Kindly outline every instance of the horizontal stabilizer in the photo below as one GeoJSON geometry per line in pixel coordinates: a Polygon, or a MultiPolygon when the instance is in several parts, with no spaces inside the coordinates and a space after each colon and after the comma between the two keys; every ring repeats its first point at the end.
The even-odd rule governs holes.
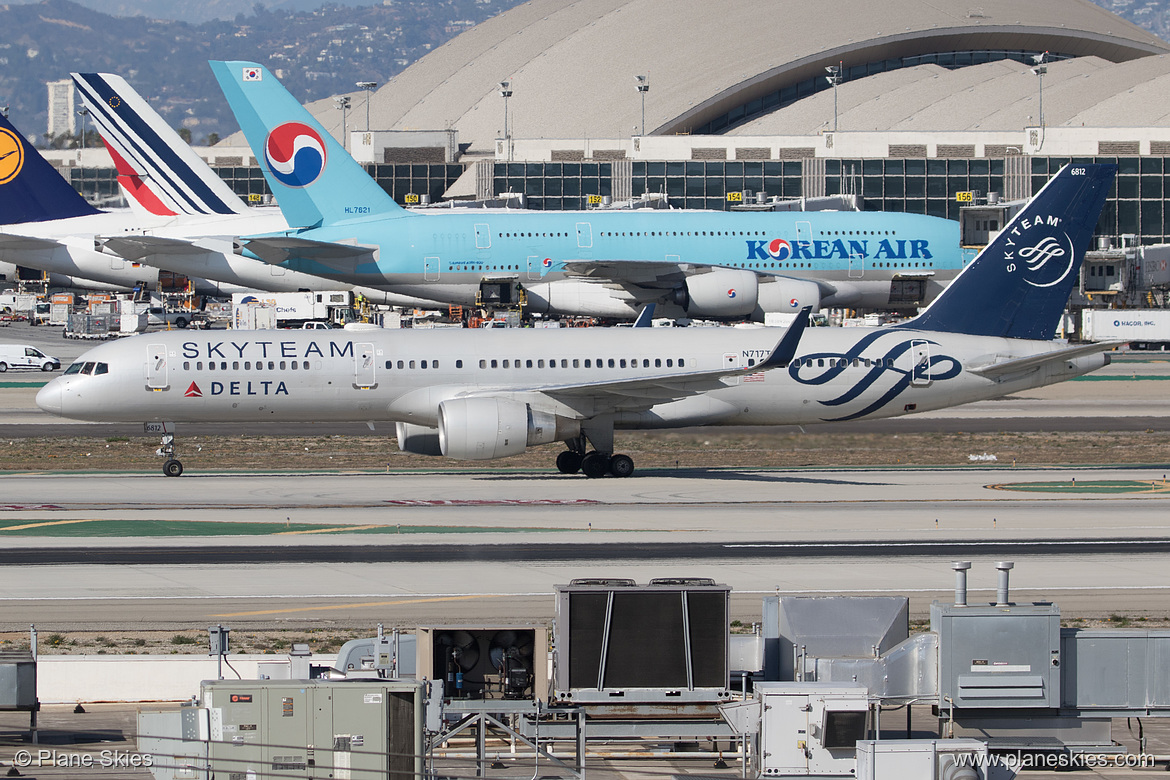
{"type": "Polygon", "coordinates": [[[206,254],[208,250],[184,240],[153,236],[120,236],[108,238],[98,238],[103,248],[127,260],[134,261],[156,255],[164,255],[192,256],[206,254]]]}
{"type": "Polygon", "coordinates": [[[307,259],[325,263],[339,270],[355,270],[359,264],[374,261],[374,249],[370,247],[319,241],[284,236],[273,237],[242,239],[240,243],[242,247],[263,261],[274,265],[278,265],[294,259],[307,259]]]}
{"type": "Polygon", "coordinates": [[[979,367],[967,369],[970,373],[992,379],[1037,368],[1050,363],[1063,361],[1111,350],[1128,342],[1114,341],[1080,345],[1045,353],[993,363],[979,367]]]}
{"type": "Polygon", "coordinates": [[[50,239],[10,234],[0,234],[0,250],[21,251],[52,249],[63,246],[60,242],[50,239]]]}

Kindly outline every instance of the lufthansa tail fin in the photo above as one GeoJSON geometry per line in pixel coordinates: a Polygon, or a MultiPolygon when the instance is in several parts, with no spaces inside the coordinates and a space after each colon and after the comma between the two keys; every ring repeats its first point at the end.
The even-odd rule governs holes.
{"type": "Polygon", "coordinates": [[[306,109],[297,102],[267,69],[255,62],[212,62],[211,67],[290,226],[294,228],[326,226],[355,219],[388,218],[408,215],[313,117],[306,109]]]}
{"type": "Polygon", "coordinates": [[[116,165],[119,181],[128,197],[144,210],[155,215],[189,214],[243,214],[250,209],[239,198],[122,77],[113,74],[95,73],[71,73],[72,78],[116,165]]]}
{"type": "Polygon", "coordinates": [[[0,224],[15,224],[27,222],[40,222],[96,214],[100,211],[88,203],[25,139],[4,117],[0,114],[0,224]]]}
{"type": "Polygon", "coordinates": [[[996,337],[1045,340],[1051,339],[1080,272],[1081,265],[1118,167],[1110,164],[1065,165],[1009,223],[919,316],[896,327],[996,337]]]}

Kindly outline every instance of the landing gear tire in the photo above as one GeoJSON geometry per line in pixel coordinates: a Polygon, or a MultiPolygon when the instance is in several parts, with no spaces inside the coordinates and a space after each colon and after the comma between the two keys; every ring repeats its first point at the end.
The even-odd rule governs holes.
{"type": "Polygon", "coordinates": [[[623,478],[631,476],[634,471],[634,462],[629,456],[622,454],[618,454],[610,457],[609,468],[609,473],[613,476],[619,478],[623,478]]]}
{"type": "Polygon", "coordinates": [[[183,467],[180,461],[173,459],[165,461],[163,468],[164,475],[168,477],[177,477],[182,475],[183,471],[183,467]]]}
{"type": "Polygon", "coordinates": [[[603,478],[609,469],[609,458],[601,453],[594,451],[585,455],[581,462],[581,470],[587,478],[603,478]]]}
{"type": "Polygon", "coordinates": [[[560,473],[565,474],[574,474],[581,470],[583,456],[578,453],[568,450],[562,452],[557,456],[556,465],[560,473]]]}

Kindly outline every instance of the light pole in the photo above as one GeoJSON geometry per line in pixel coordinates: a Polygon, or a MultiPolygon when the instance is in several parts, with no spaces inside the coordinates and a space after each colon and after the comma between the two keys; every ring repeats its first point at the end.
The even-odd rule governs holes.
{"type": "Polygon", "coordinates": [[[637,89],[641,96],[641,135],[645,136],[645,99],[650,87],[648,77],[643,75],[636,76],[637,85],[637,89]]]}
{"type": "Polygon", "coordinates": [[[346,149],[347,143],[347,127],[346,120],[347,112],[350,106],[350,100],[349,96],[340,96],[334,98],[335,106],[342,111],[343,119],[343,130],[342,134],[343,144],[343,149],[346,149]]]}
{"type": "Polygon", "coordinates": [[[84,183],[84,170],[83,157],[86,138],[87,120],[90,113],[87,108],[83,107],[75,111],[82,119],[82,130],[81,143],[78,156],[78,165],[80,169],[82,180],[84,183]]]}
{"type": "Polygon", "coordinates": [[[1032,57],[1036,67],[1032,68],[1031,72],[1039,77],[1039,127],[1044,128],[1045,122],[1043,108],[1043,77],[1047,72],[1046,62],[1049,52],[1047,51],[1032,57]]]}
{"type": "Polygon", "coordinates": [[[499,83],[499,94],[504,100],[504,136],[508,151],[508,160],[511,161],[512,157],[512,151],[508,121],[508,100],[513,94],[509,81],[503,81],[499,83]]]}
{"type": "Polygon", "coordinates": [[[370,129],[370,100],[372,95],[372,91],[377,87],[377,82],[371,81],[362,81],[356,83],[356,86],[361,89],[366,91],[367,95],[366,100],[366,105],[367,133],[370,129]]]}
{"type": "Polygon", "coordinates": [[[829,74],[826,79],[833,88],[834,106],[834,116],[833,131],[836,132],[838,128],[838,104],[837,87],[842,79],[842,62],[835,66],[826,66],[824,70],[829,74]]]}

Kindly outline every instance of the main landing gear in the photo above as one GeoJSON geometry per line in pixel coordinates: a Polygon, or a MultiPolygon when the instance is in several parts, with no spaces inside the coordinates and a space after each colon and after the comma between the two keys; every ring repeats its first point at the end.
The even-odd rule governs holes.
{"type": "MultiPolygon", "coordinates": [[[[570,448],[557,456],[556,465],[559,472],[565,474],[573,474],[579,471],[589,478],[602,478],[608,474],[615,477],[630,477],[634,471],[634,463],[630,456],[597,450],[587,451],[586,435],[583,435],[565,442],[570,448]]],[[[612,428],[609,435],[612,450],[612,428]]],[[[597,438],[604,439],[604,435],[597,438]]]]}
{"type": "Polygon", "coordinates": [[[177,477],[182,475],[183,471],[183,465],[176,457],[174,441],[174,433],[167,432],[162,435],[162,444],[155,453],[166,458],[163,467],[163,472],[166,477],[177,477]]]}

